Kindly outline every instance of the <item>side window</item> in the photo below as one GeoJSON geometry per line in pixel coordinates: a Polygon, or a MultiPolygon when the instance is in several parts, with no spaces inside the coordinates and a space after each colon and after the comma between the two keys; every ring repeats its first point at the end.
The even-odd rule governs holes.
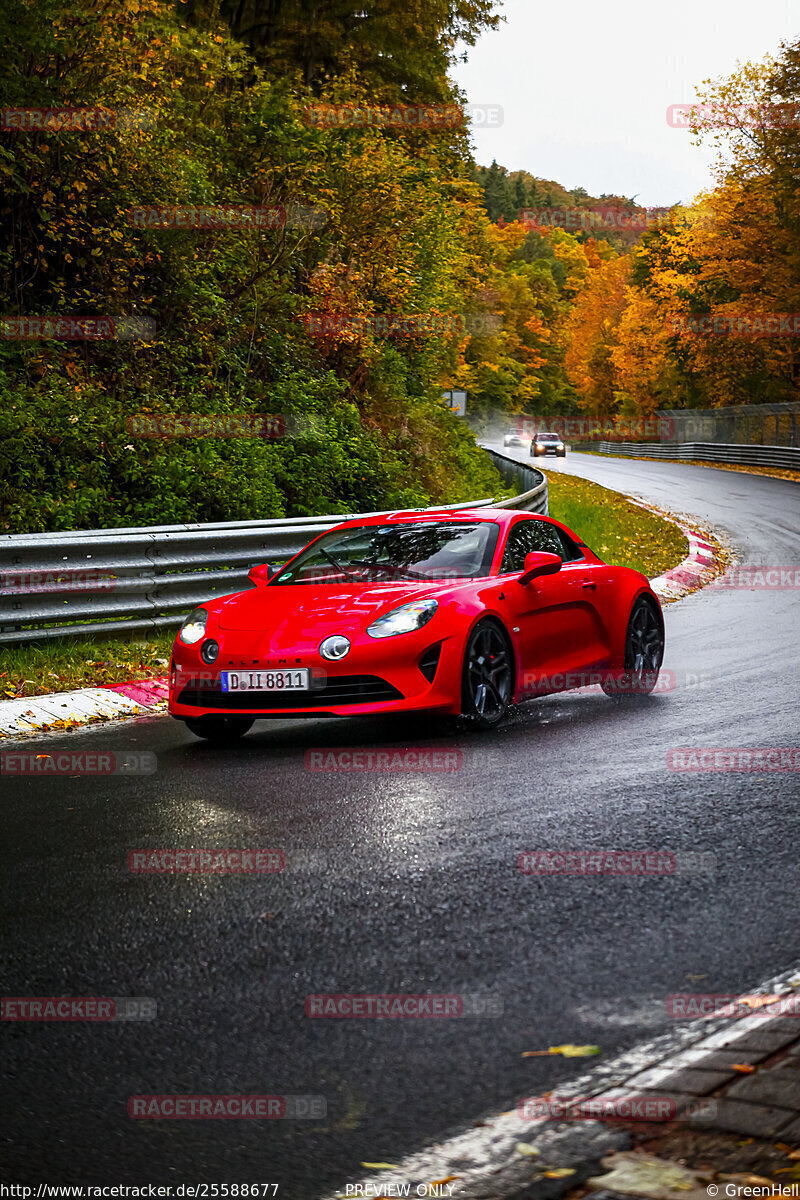
{"type": "Polygon", "coordinates": [[[555,526],[550,526],[557,536],[562,546],[562,550],[560,552],[563,562],[571,562],[584,559],[584,555],[582,550],[575,541],[571,538],[563,531],[555,526]]]}
{"type": "Polygon", "coordinates": [[[531,552],[542,551],[556,554],[560,557],[564,558],[564,547],[558,535],[558,530],[547,522],[535,519],[519,521],[510,531],[500,570],[502,574],[523,570],[526,555],[531,552]]]}
{"type": "Polygon", "coordinates": [[[526,529],[528,522],[521,522],[513,526],[509,534],[500,569],[502,574],[524,570],[524,558],[529,551],[526,529]]]}

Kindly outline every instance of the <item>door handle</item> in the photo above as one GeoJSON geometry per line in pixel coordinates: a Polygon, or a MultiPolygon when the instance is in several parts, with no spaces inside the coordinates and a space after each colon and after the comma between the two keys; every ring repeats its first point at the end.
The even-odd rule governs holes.
{"type": "Polygon", "coordinates": [[[587,581],[582,583],[582,588],[596,590],[596,583],[587,581]]]}

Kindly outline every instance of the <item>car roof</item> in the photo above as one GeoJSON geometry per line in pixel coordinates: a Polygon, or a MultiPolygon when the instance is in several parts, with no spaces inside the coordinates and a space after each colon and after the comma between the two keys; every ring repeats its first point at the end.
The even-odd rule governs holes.
{"type": "Polygon", "coordinates": [[[525,510],[515,510],[488,506],[477,509],[451,509],[423,510],[416,512],[403,511],[366,516],[362,518],[353,518],[334,527],[338,529],[355,528],[372,525],[398,525],[410,523],[449,521],[453,522],[462,521],[473,524],[477,522],[494,523],[506,526],[515,518],[521,516],[538,518],[547,521],[551,518],[525,510]]]}

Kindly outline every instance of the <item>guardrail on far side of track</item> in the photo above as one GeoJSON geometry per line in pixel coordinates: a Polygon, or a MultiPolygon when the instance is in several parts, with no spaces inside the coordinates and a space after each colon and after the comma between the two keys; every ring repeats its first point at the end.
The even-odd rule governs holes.
{"type": "Polygon", "coordinates": [[[594,450],[602,454],[635,457],[650,457],[658,459],[677,459],[726,463],[737,465],[751,465],[793,470],[800,470],[800,448],[774,446],[704,443],[656,444],[652,443],[602,442],[581,445],[575,449],[594,450]]]}

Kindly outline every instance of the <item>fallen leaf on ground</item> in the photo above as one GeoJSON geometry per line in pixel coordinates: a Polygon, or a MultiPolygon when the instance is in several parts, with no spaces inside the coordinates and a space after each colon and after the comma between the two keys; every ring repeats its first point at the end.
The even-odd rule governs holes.
{"type": "Polygon", "coordinates": [[[749,1064],[731,1064],[730,1069],[743,1073],[752,1073],[755,1071],[755,1067],[749,1064]]]}
{"type": "Polygon", "coordinates": [[[547,1050],[531,1051],[523,1052],[522,1058],[537,1056],[560,1055],[567,1057],[579,1057],[599,1055],[602,1052],[600,1046],[588,1045],[582,1045],[567,1044],[551,1047],[547,1050]]]}
{"type": "Polygon", "coordinates": [[[591,1190],[615,1192],[623,1195],[645,1197],[649,1200],[673,1200],[677,1197],[682,1197],[686,1200],[708,1200],[709,1194],[703,1176],[676,1163],[635,1152],[613,1152],[602,1160],[607,1173],[587,1180],[587,1187],[591,1190]]]}
{"type": "Polygon", "coordinates": [[[556,1179],[563,1178],[576,1174],[575,1170],[570,1168],[555,1168],[555,1169],[544,1171],[544,1178],[556,1179]]]}
{"type": "Polygon", "coordinates": [[[379,1170],[395,1170],[399,1169],[399,1166],[395,1164],[391,1164],[380,1162],[362,1162],[360,1165],[365,1168],[379,1170]]]}
{"type": "Polygon", "coordinates": [[[516,1150],[519,1154],[527,1156],[540,1156],[540,1151],[530,1144],[520,1142],[516,1144],[516,1150]]]}

